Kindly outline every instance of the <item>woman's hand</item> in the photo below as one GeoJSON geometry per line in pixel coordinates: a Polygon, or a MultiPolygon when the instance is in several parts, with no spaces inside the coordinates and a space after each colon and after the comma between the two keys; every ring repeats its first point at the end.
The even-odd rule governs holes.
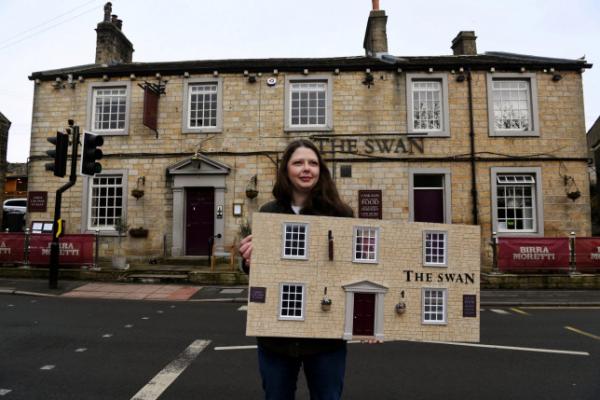
{"type": "Polygon", "coordinates": [[[247,266],[250,266],[250,262],[252,251],[253,246],[252,243],[252,235],[248,235],[240,241],[239,251],[245,262],[247,266]]]}

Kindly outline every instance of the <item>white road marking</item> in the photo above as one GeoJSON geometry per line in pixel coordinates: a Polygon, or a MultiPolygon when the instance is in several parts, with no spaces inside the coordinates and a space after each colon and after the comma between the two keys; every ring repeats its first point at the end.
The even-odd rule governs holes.
{"type": "Polygon", "coordinates": [[[78,348],[74,351],[80,353],[87,351],[86,350],[88,349],[86,348],[78,348]]]}
{"type": "Polygon", "coordinates": [[[40,370],[51,370],[55,368],[55,365],[45,365],[40,368],[40,370]]]}
{"type": "Polygon", "coordinates": [[[162,314],[165,312],[161,310],[157,310],[156,313],[158,314],[162,314]]]}
{"type": "Polygon", "coordinates": [[[500,309],[489,309],[493,312],[497,314],[505,315],[510,314],[508,311],[500,309]]]}
{"type": "Polygon", "coordinates": [[[237,294],[242,293],[244,289],[239,289],[232,288],[228,289],[222,289],[220,292],[220,294],[237,294]]]}
{"type": "Polygon", "coordinates": [[[217,351],[237,350],[241,350],[256,349],[257,347],[257,345],[249,345],[245,346],[227,346],[215,347],[214,350],[217,351]]]}
{"type": "Polygon", "coordinates": [[[171,305],[170,308],[172,308],[172,309],[177,307],[175,305],[171,305]]]}
{"type": "Polygon", "coordinates": [[[595,335],[591,333],[583,331],[573,327],[569,326],[565,326],[564,328],[571,331],[579,334],[585,336],[589,337],[596,340],[600,340],[600,336],[595,335]]]}
{"type": "Polygon", "coordinates": [[[36,300],[31,300],[30,303],[35,303],[38,301],[36,300]]]}
{"type": "Polygon", "coordinates": [[[530,315],[530,314],[524,311],[519,308],[515,307],[511,307],[513,308],[510,308],[510,310],[519,314],[524,315],[530,315]]]}
{"type": "Polygon", "coordinates": [[[149,320],[149,317],[141,317],[142,320],[149,320]]]}
{"type": "Polygon", "coordinates": [[[437,341],[422,341],[423,343],[440,344],[459,346],[472,347],[492,349],[534,352],[546,353],[555,354],[576,355],[581,356],[588,356],[591,355],[587,352],[564,350],[560,350],[540,348],[519,347],[513,346],[508,346],[490,345],[474,343],[453,342],[437,341]]]}
{"type": "Polygon", "coordinates": [[[247,305],[243,305],[239,307],[238,310],[239,311],[247,311],[247,305]]]}
{"type": "Polygon", "coordinates": [[[483,312],[487,310],[483,308],[480,308],[480,312],[483,312]]]}
{"type": "Polygon", "coordinates": [[[130,399],[133,400],[154,400],[158,398],[177,378],[191,363],[211,342],[208,340],[195,340],[174,360],[166,366],[147,384],[130,399]]]}
{"type": "Polygon", "coordinates": [[[135,325],[131,324],[128,324],[123,327],[127,328],[131,328],[135,325]]]}
{"type": "Polygon", "coordinates": [[[4,395],[8,394],[13,390],[9,389],[4,389],[0,388],[0,396],[6,396],[4,395]]]}
{"type": "Polygon", "coordinates": [[[113,334],[109,333],[105,334],[104,335],[103,333],[102,338],[109,338],[113,336],[113,334]]]}
{"type": "Polygon", "coordinates": [[[14,304],[8,304],[8,307],[15,307],[14,304]]]}

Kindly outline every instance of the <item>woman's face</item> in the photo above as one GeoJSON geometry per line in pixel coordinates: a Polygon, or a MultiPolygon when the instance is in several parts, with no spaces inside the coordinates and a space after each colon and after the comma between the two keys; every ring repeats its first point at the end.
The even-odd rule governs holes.
{"type": "Polygon", "coordinates": [[[309,148],[303,147],[298,147],[292,154],[287,165],[287,169],[288,177],[293,187],[294,191],[301,193],[305,193],[310,192],[317,183],[319,179],[320,167],[318,158],[314,151],[309,148]]]}

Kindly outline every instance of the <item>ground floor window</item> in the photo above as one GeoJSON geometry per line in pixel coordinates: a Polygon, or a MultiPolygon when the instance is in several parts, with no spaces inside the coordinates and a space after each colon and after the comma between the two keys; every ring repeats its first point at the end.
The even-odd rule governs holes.
{"type": "Polygon", "coordinates": [[[113,230],[118,219],[124,216],[123,201],[123,175],[95,175],[90,181],[88,208],[88,229],[95,230],[113,230]]]}
{"type": "Polygon", "coordinates": [[[283,283],[280,287],[280,308],[279,319],[297,319],[299,320],[304,319],[303,309],[304,309],[304,284],[288,283],[283,283]]]}
{"type": "Polygon", "coordinates": [[[423,323],[430,324],[446,324],[447,304],[447,289],[440,289],[424,288],[422,291],[422,311],[423,323]]]}

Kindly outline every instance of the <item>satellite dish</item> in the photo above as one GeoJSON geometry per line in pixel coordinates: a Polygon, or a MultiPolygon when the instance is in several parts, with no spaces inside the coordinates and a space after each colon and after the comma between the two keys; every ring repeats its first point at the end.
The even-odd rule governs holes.
{"type": "Polygon", "coordinates": [[[274,77],[270,77],[272,78],[268,78],[267,81],[266,80],[268,86],[273,86],[277,83],[277,79],[274,77]]]}

